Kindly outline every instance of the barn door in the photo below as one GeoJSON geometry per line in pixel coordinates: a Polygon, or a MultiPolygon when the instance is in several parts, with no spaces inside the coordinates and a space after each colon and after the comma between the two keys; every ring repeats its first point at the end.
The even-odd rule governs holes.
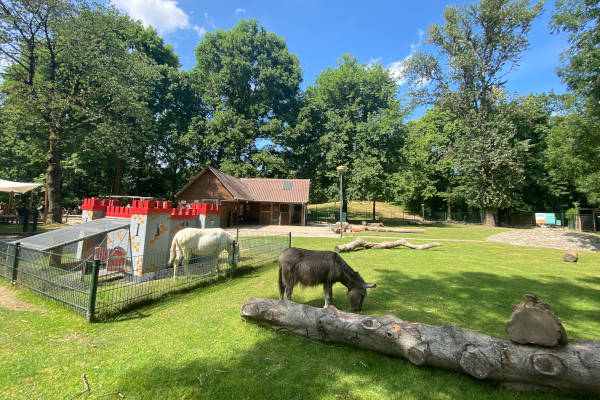
{"type": "Polygon", "coordinates": [[[290,223],[290,215],[289,204],[280,204],[280,225],[289,225],[290,223]]]}

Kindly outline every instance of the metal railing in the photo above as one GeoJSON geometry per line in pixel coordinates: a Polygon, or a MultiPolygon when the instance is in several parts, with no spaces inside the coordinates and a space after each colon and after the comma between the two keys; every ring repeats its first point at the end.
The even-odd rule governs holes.
{"type": "Polygon", "coordinates": [[[248,266],[257,266],[276,260],[280,251],[291,245],[291,233],[248,232],[238,231],[236,235],[236,244],[231,265],[228,252],[224,251],[217,255],[193,256],[189,261],[187,270],[180,264],[175,277],[173,266],[168,265],[169,254],[167,252],[144,255],[145,261],[148,265],[152,265],[152,272],[135,275],[132,267],[138,263],[137,257],[131,257],[120,263],[101,263],[101,260],[78,260],[69,253],[63,250],[62,254],[33,250],[8,242],[0,241],[0,275],[14,284],[22,285],[42,295],[65,305],[78,313],[86,316],[88,321],[105,319],[138,305],[178,291],[190,289],[206,282],[207,278],[228,274],[232,276],[237,268],[248,266]]]}

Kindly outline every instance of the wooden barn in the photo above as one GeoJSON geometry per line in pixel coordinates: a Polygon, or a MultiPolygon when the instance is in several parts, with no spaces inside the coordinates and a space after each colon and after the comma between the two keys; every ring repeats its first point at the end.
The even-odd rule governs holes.
{"type": "Polygon", "coordinates": [[[219,202],[222,206],[221,227],[230,227],[239,224],[282,225],[306,225],[307,205],[309,201],[310,179],[304,179],[236,178],[210,166],[205,168],[182,188],[176,195],[180,203],[209,202],[219,202]]]}

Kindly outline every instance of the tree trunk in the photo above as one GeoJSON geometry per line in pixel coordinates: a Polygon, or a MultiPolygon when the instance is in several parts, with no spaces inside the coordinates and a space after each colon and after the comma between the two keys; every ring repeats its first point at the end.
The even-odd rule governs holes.
{"type": "Polygon", "coordinates": [[[374,200],[373,199],[372,216],[372,221],[376,221],[376,201],[374,200]]]}
{"type": "Polygon", "coordinates": [[[367,242],[359,238],[349,243],[342,245],[336,245],[333,250],[338,253],[344,252],[351,251],[359,247],[367,249],[389,249],[394,248],[400,246],[404,246],[416,250],[422,250],[434,247],[442,246],[442,244],[438,242],[435,242],[422,245],[414,245],[410,243],[404,239],[400,239],[393,242],[389,242],[373,243],[367,242]]]}
{"type": "Polygon", "coordinates": [[[118,157],[115,169],[115,174],[113,182],[113,191],[112,191],[114,195],[121,195],[121,191],[123,171],[123,161],[120,157],[119,159],[118,157]]]}
{"type": "Polygon", "coordinates": [[[482,224],[486,226],[497,226],[496,215],[496,213],[497,209],[488,207],[489,208],[484,208],[484,212],[482,224]]]}
{"type": "Polygon", "coordinates": [[[571,340],[568,345],[551,348],[532,345],[522,345],[448,324],[437,326],[405,321],[389,316],[379,317],[342,312],[333,307],[323,309],[286,301],[268,299],[248,298],[241,309],[241,317],[246,321],[261,324],[279,331],[286,331],[299,335],[328,342],[343,343],[406,359],[415,365],[429,365],[466,373],[477,379],[484,379],[497,383],[504,388],[518,390],[540,390],[553,393],[567,393],[600,394],[600,341],[571,340]]]}
{"type": "Polygon", "coordinates": [[[60,147],[61,135],[61,127],[54,125],[51,129],[49,140],[48,165],[46,178],[47,184],[48,201],[46,205],[48,210],[46,223],[62,223],[61,200],[61,186],[62,172],[60,163],[61,159],[60,147]]]}
{"type": "Polygon", "coordinates": [[[451,222],[452,220],[452,208],[450,198],[450,196],[449,196],[452,192],[452,190],[450,186],[447,186],[446,192],[448,195],[446,200],[447,202],[447,216],[446,220],[447,222],[451,222]]]}

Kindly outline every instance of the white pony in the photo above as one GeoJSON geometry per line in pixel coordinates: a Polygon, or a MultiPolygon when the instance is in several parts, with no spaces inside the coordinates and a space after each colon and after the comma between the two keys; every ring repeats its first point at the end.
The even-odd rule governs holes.
{"type": "Polygon", "coordinates": [[[186,228],[177,232],[173,238],[170,250],[170,256],[168,264],[174,263],[174,271],[173,278],[176,279],[178,263],[181,257],[184,257],[183,265],[185,270],[185,274],[188,275],[188,264],[192,255],[213,255],[217,258],[224,249],[228,252],[228,263],[233,266],[234,256],[233,245],[235,241],[227,232],[220,228],[201,229],[193,228],[186,228]]]}

